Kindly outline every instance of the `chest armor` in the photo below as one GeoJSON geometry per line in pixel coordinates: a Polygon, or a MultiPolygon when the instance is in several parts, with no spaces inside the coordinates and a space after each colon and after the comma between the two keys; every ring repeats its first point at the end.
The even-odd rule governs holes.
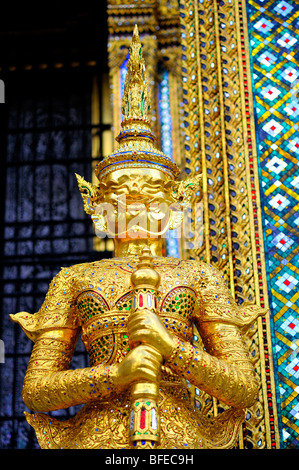
{"type": "MultiPolygon", "coordinates": [[[[91,365],[120,362],[130,350],[128,341],[127,324],[131,309],[133,296],[130,284],[130,274],[129,270],[117,269],[117,275],[115,269],[107,269],[101,277],[97,279],[95,273],[92,285],[89,277],[88,287],[84,281],[76,300],[76,307],[82,330],[82,339],[89,354],[91,365]]],[[[196,295],[195,290],[185,285],[180,285],[180,281],[176,281],[175,286],[167,277],[163,276],[163,269],[161,273],[161,282],[158,293],[158,299],[157,312],[166,328],[170,329],[173,334],[184,341],[189,341],[192,337],[192,317],[195,309],[196,295]]],[[[151,300],[149,296],[145,293],[139,300],[144,309],[151,300]]]]}

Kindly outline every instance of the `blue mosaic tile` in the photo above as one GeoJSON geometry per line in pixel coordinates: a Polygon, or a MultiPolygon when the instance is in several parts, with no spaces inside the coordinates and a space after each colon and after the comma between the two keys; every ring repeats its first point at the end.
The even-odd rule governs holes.
{"type": "Polygon", "coordinates": [[[257,148],[260,177],[261,198],[264,216],[264,235],[271,310],[273,346],[276,357],[275,372],[278,391],[278,407],[282,448],[299,447],[299,407],[298,402],[299,380],[299,361],[298,356],[299,338],[299,229],[299,83],[299,5],[293,0],[247,0],[248,21],[252,63],[252,74],[255,105],[257,148]]]}

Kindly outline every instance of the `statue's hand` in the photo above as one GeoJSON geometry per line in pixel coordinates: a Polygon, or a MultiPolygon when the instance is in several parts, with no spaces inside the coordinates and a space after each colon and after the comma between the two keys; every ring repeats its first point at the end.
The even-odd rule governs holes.
{"type": "Polygon", "coordinates": [[[123,390],[133,383],[142,381],[145,382],[157,382],[159,381],[162,358],[160,353],[155,349],[146,345],[139,345],[126,356],[121,363],[115,365],[114,374],[114,381],[117,387],[121,390],[123,390]]]}
{"type": "Polygon", "coordinates": [[[129,316],[128,324],[129,340],[130,347],[136,347],[139,343],[151,345],[159,351],[166,360],[169,358],[176,344],[174,336],[170,334],[159,318],[155,313],[148,310],[144,310],[135,314],[134,313],[129,316]]]}

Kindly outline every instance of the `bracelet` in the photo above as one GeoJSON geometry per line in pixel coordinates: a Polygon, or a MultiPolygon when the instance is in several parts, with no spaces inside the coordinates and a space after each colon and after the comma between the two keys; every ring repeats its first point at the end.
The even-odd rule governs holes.
{"type": "Polygon", "coordinates": [[[173,349],[171,354],[167,360],[167,362],[172,363],[178,352],[181,345],[181,341],[177,338],[175,338],[176,342],[176,346],[173,349]]]}
{"type": "Polygon", "coordinates": [[[177,344],[167,362],[175,368],[176,372],[181,374],[186,373],[191,373],[188,369],[190,365],[194,358],[195,349],[190,343],[181,342],[177,339],[177,344]]]}

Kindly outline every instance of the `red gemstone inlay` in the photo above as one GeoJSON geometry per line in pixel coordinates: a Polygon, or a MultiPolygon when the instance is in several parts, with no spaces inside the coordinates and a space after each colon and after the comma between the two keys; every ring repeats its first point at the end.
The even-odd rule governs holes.
{"type": "Polygon", "coordinates": [[[141,409],[140,424],[140,429],[144,429],[145,427],[145,418],[146,412],[145,408],[143,408],[141,409]]]}
{"type": "Polygon", "coordinates": [[[143,305],[143,297],[140,293],[139,298],[139,307],[142,307],[143,305]]]}

